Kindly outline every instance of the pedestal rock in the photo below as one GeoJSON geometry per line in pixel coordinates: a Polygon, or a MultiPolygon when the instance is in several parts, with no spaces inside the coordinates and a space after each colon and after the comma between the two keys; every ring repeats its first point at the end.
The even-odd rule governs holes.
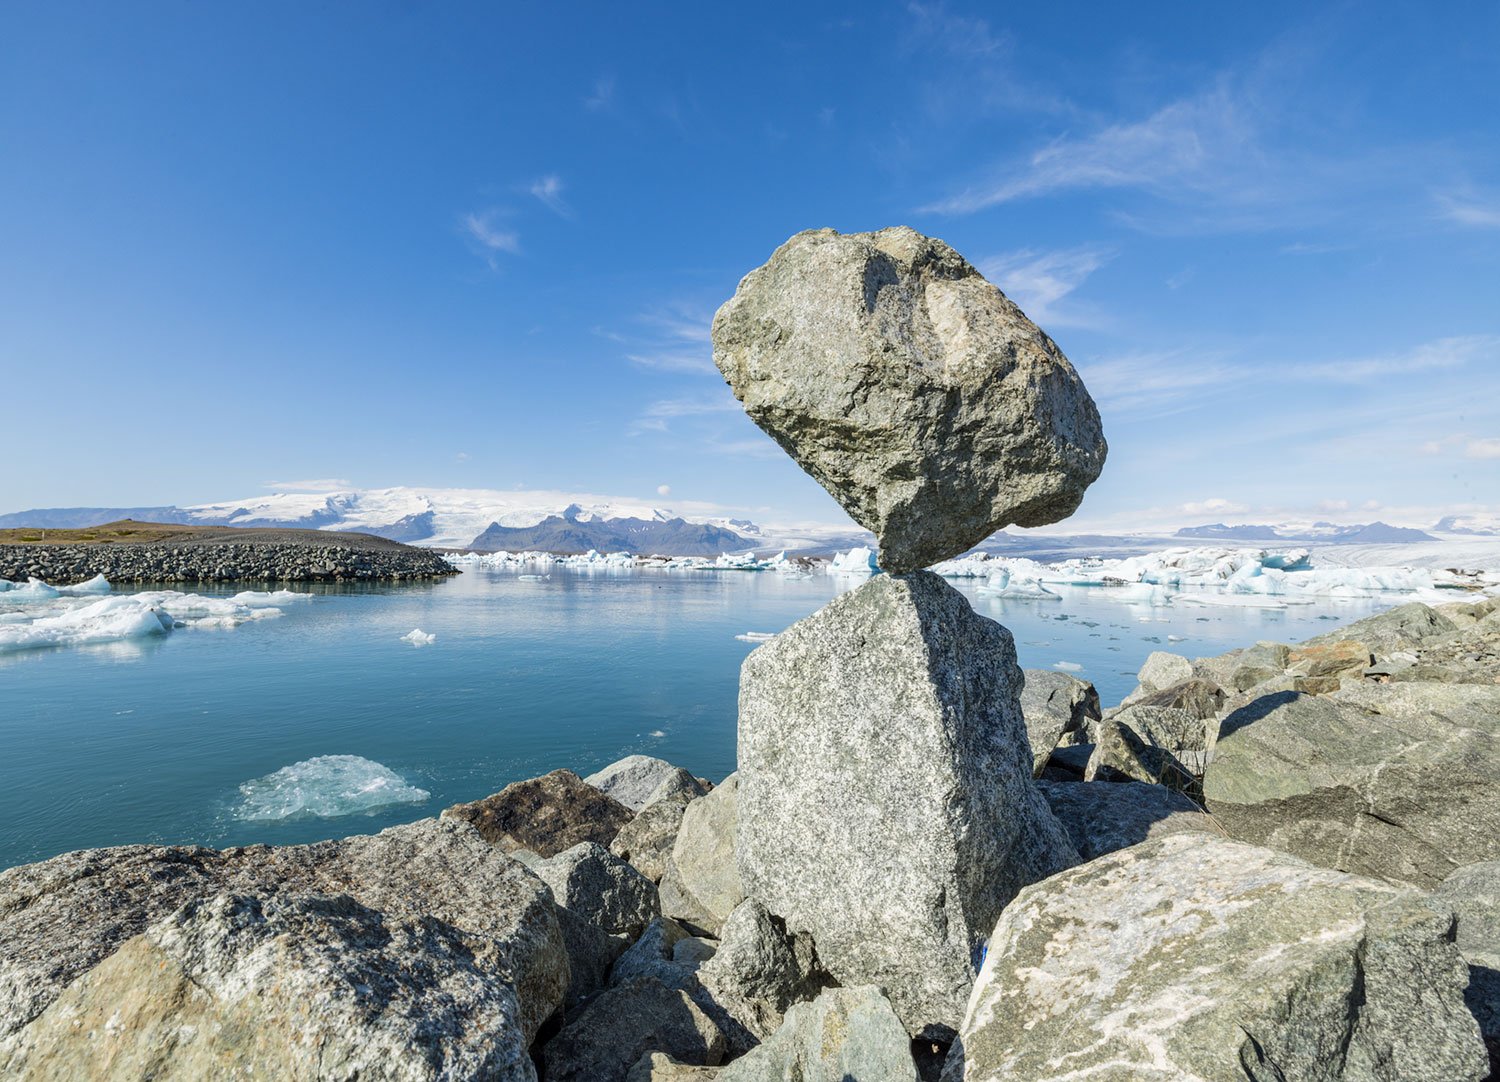
{"type": "Polygon", "coordinates": [[[1010,632],[974,612],[961,594],[930,572],[875,578],[754,650],[743,665],[740,690],[738,863],[745,891],[785,921],[789,932],[811,932],[820,961],[841,985],[875,984],[884,989],[912,1034],[951,1035],[961,1017],[986,939],[1002,909],[1020,888],[1077,863],[1077,851],[1031,781],[1032,759],[1017,694],[1022,681],[1010,632]]]}
{"type": "Polygon", "coordinates": [[[1102,469],[1107,451],[1097,410],[1079,377],[1055,343],[951,247],[903,226],[844,236],[828,228],[800,233],[779,248],[765,265],[747,275],[713,321],[714,360],[751,418],[839,501],[855,520],[878,535],[881,567],[896,572],[915,570],[965,551],[1005,525],[1038,526],[1069,516],[1102,469]]]}

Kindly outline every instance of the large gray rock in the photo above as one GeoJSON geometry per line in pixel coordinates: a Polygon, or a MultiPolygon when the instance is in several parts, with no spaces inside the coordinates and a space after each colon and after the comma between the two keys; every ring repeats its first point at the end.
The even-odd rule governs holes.
{"type": "Polygon", "coordinates": [[[1303,646],[1318,645],[1343,640],[1352,640],[1364,644],[1378,656],[1384,657],[1393,652],[1417,648],[1430,641],[1446,637],[1459,630],[1458,625],[1442,613],[1422,603],[1411,602],[1345,626],[1307,641],[1303,646]]]}
{"type": "Polygon", "coordinates": [[[1187,658],[1165,651],[1155,651],[1147,656],[1138,673],[1138,687],[1136,696],[1149,694],[1192,679],[1194,675],[1193,665],[1187,658]]]}
{"type": "Polygon", "coordinates": [[[686,807],[660,887],[662,909],[665,914],[714,932],[745,897],[735,856],[735,846],[739,781],[737,775],[731,775],[710,793],[693,801],[686,807]]]}
{"type": "Polygon", "coordinates": [[[812,933],[821,963],[843,985],[874,983],[884,988],[912,1033],[950,1034],[960,1018],[984,939],[1000,911],[1021,887],[1077,862],[1076,850],[1031,781],[1032,762],[1017,696],[1021,678],[1010,632],[975,613],[957,591],[931,572],[875,578],[754,650],[743,664],[740,690],[738,859],[745,890],[795,931],[812,933]]]}
{"type": "Polygon", "coordinates": [[[657,888],[629,864],[593,842],[583,842],[555,856],[531,864],[532,871],[551,887],[557,904],[568,909],[608,934],[636,938],[660,913],[657,888]]]}
{"type": "Polygon", "coordinates": [[[651,801],[627,824],[621,828],[610,845],[610,851],[628,862],[652,882],[660,882],[667,873],[672,852],[690,799],[683,795],[673,795],[651,801]]]}
{"type": "Polygon", "coordinates": [[[661,1051],[681,1063],[712,1066],[721,1063],[725,1050],[724,1038],[710,1018],[680,989],[670,988],[649,977],[611,987],[579,1011],[541,1051],[547,1082],[623,1082],[634,1065],[646,1054],[661,1051]]]}
{"type": "Polygon", "coordinates": [[[751,418],[880,540],[880,566],[898,572],[914,570],[966,551],[1005,525],[1044,525],[1069,516],[1102,469],[1106,451],[1097,410],[1075,371],[1052,340],[948,245],[903,227],[843,236],[829,229],[801,232],[779,248],[765,265],[749,273],[713,319],[714,360],[751,418]]]}
{"type": "Polygon", "coordinates": [[[477,801],[454,805],[441,812],[443,817],[472,823],[483,838],[507,852],[527,850],[548,858],[582,842],[594,842],[607,847],[621,828],[633,818],[631,810],[582,780],[570,770],[561,769],[542,776],[513,783],[497,793],[477,801]]]}
{"type": "Polygon", "coordinates": [[[654,796],[668,792],[671,782],[695,796],[707,791],[690,773],[660,758],[638,754],[626,757],[583,779],[634,812],[640,812],[654,796]]]}
{"type": "Polygon", "coordinates": [[[0,1036],[4,1077],[211,1077],[234,1066],[260,1077],[531,1078],[527,1049],[543,1021],[560,1005],[570,974],[563,938],[547,888],[522,866],[493,850],[467,823],[429,819],[369,836],[298,846],[217,850],[137,846],[75,853],[0,873],[0,1036]]]}
{"type": "Polygon", "coordinates": [[[1435,714],[1378,714],[1326,697],[1286,693],[1265,696],[1225,717],[1203,786],[1208,809],[1233,837],[1285,850],[1327,867],[1434,887],[1461,865],[1500,858],[1500,719],[1477,710],[1459,721],[1435,714]]]}
{"type": "Polygon", "coordinates": [[[1087,860],[1155,838],[1183,832],[1220,833],[1211,817],[1185,796],[1161,785],[1128,783],[1117,784],[1039,781],[1035,783],[1052,810],[1066,829],[1083,859],[1087,860]]]}
{"type": "Polygon", "coordinates": [[[813,943],[808,936],[788,934],[786,927],[757,901],[750,898],[737,907],[724,924],[718,949],[697,971],[698,980],[715,1005],[733,1020],[732,1025],[720,1020],[717,1011],[710,1010],[734,1049],[739,1032],[747,1033],[746,1047],[767,1037],[779,1027],[789,1006],[817,992],[820,977],[813,943]]]}
{"type": "Polygon", "coordinates": [[[781,1027],[764,1043],[724,1068],[717,1077],[720,1082],[850,1082],[917,1082],[917,1072],[912,1057],[908,1035],[885,996],[874,986],[828,989],[811,1002],[798,1003],[789,1010],[781,1027]]]}
{"type": "Polygon", "coordinates": [[[1451,911],[1457,919],[1456,942],[1469,966],[1470,979],[1465,999],[1479,1025],[1489,1051],[1492,1073],[1500,1077],[1500,862],[1486,862],[1458,869],[1433,892],[1429,904],[1445,913],[1451,911]]]}
{"type": "Polygon", "coordinates": [[[1023,670],[1024,686],[1019,697],[1033,759],[1033,776],[1040,776],[1052,753],[1065,734],[1083,733],[1102,716],[1099,697],[1093,684],[1056,670],[1023,670]]]}
{"type": "Polygon", "coordinates": [[[1178,834],[1112,853],[1024,890],[1000,918],[944,1078],[972,1082],[1008,1079],[1178,1080],[1313,1079],[1342,1082],[1476,1082],[1486,1073],[1484,1048],[1462,998],[1468,972],[1452,940],[1452,917],[1434,912],[1415,891],[1307,865],[1293,857],[1207,835],[1178,834]]]}
{"type": "Polygon", "coordinates": [[[710,1082],[718,1077],[721,1069],[716,1067],[698,1066],[680,1063],[664,1053],[652,1052],[643,1056],[632,1068],[626,1077],[626,1082],[710,1082]]]}

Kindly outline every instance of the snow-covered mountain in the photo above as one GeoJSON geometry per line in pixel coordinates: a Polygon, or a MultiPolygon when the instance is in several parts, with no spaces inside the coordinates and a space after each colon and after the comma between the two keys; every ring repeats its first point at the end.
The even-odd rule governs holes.
{"type": "Polygon", "coordinates": [[[852,526],[800,525],[776,527],[721,515],[694,513],[702,509],[691,506],[680,511],[628,499],[550,491],[394,487],[323,492],[275,492],[242,499],[187,506],[50,508],[0,515],[0,527],[74,528],[122,519],[205,525],[353,530],[429,547],[574,550],[628,548],[633,551],[688,555],[716,555],[726,550],[783,549],[821,553],[869,543],[870,535],[852,526]]]}
{"type": "Polygon", "coordinates": [[[1345,544],[1392,544],[1425,542],[1439,540],[1430,534],[1414,528],[1393,526],[1379,521],[1367,524],[1341,525],[1328,522],[1315,522],[1311,524],[1261,524],[1227,525],[1220,523],[1179,529],[1174,536],[1179,538],[1247,541],[1314,542],[1345,544]]]}
{"type": "Polygon", "coordinates": [[[1435,532],[1472,536],[1500,536],[1500,516],[1483,514],[1460,514],[1445,516],[1438,521],[1433,528],[1435,532]]]}

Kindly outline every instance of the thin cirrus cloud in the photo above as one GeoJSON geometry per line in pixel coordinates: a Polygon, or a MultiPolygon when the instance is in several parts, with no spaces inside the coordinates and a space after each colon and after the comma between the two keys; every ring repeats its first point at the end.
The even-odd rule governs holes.
{"type": "Polygon", "coordinates": [[[1397,353],[1376,356],[1293,366],[1287,374],[1298,378],[1344,382],[1361,382],[1380,377],[1394,377],[1437,370],[1458,368],[1485,361],[1500,365],[1500,335],[1479,334],[1440,338],[1397,353]]]}
{"type": "Polygon", "coordinates": [[[352,488],[351,480],[342,478],[320,478],[316,479],[286,480],[262,482],[263,487],[277,491],[318,492],[328,492],[352,488]]]}
{"type": "Polygon", "coordinates": [[[570,219],[574,217],[574,212],[562,195],[564,184],[556,174],[550,174],[537,179],[529,187],[529,193],[536,198],[546,207],[561,217],[570,219]]]}
{"type": "Polygon", "coordinates": [[[648,313],[639,317],[639,322],[653,330],[650,335],[634,340],[616,335],[610,337],[630,343],[633,348],[625,354],[627,360],[640,367],[669,373],[706,374],[715,372],[710,339],[711,319],[708,315],[683,307],[648,313]]]}
{"type": "Polygon", "coordinates": [[[595,82],[591,92],[583,98],[583,106],[590,111],[601,111],[609,108],[614,104],[616,86],[613,77],[602,77],[595,82]]]}
{"type": "Polygon", "coordinates": [[[493,256],[499,253],[520,254],[519,236],[515,231],[503,228],[497,222],[500,212],[495,211],[466,214],[461,221],[465,234],[478,245],[482,252],[495,267],[493,256]]]}
{"type": "Polygon", "coordinates": [[[1440,216],[1461,225],[1484,228],[1500,228],[1500,197],[1484,197],[1471,192],[1458,193],[1444,193],[1436,196],[1440,216]]]}
{"type": "Polygon", "coordinates": [[[1500,459],[1500,438],[1484,438],[1471,440],[1466,443],[1464,453],[1466,458],[1486,460],[1500,459]]]}
{"type": "Polygon", "coordinates": [[[726,393],[721,395],[704,395],[657,400],[651,403],[637,416],[628,429],[628,435],[638,435],[645,432],[665,432],[669,430],[673,421],[681,418],[733,413],[739,409],[738,403],[726,393]]]}
{"type": "Polygon", "coordinates": [[[1078,247],[1045,252],[1024,249],[996,256],[982,262],[979,267],[983,274],[1021,307],[1034,322],[1058,326],[1076,326],[1097,324],[1098,318],[1086,310],[1060,303],[1079,288],[1086,279],[1113,257],[1113,251],[1094,247],[1078,247]]]}

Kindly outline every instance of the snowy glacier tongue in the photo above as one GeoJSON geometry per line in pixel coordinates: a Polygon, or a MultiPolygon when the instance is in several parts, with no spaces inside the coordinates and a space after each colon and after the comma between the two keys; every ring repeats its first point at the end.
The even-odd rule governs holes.
{"type": "Polygon", "coordinates": [[[430,792],[414,786],[382,764],[356,755],[324,755],[295,763],[239,786],[241,799],[234,812],[237,818],[250,821],[270,821],[306,817],[334,818],[398,805],[423,803],[430,799],[430,792]]]}
{"type": "Polygon", "coordinates": [[[168,590],[116,595],[102,575],[79,585],[56,587],[35,579],[23,584],[0,579],[0,654],[39,647],[89,645],[160,636],[177,627],[230,628],[246,622],[282,616],[281,606],[308,600],[311,595],[284,591],[265,592],[245,591],[228,598],[214,598],[168,590]]]}

